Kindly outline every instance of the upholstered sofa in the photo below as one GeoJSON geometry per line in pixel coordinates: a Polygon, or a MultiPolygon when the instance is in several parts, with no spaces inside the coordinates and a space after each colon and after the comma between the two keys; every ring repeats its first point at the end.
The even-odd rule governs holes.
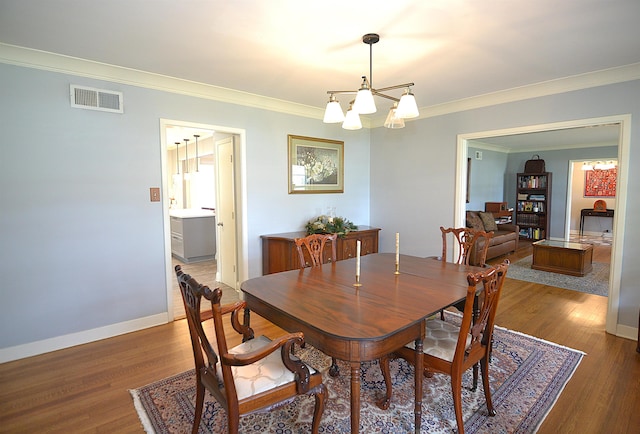
{"type": "MultiPolygon", "coordinates": [[[[477,211],[466,211],[466,226],[472,228],[489,232],[493,232],[493,236],[490,241],[489,247],[487,253],[487,260],[515,251],[518,247],[519,229],[517,225],[509,223],[496,224],[492,213],[477,211]]],[[[471,253],[470,263],[477,266],[480,262],[478,257],[481,249],[474,246],[471,253]]],[[[479,243],[484,243],[484,240],[480,240],[479,243]]]]}

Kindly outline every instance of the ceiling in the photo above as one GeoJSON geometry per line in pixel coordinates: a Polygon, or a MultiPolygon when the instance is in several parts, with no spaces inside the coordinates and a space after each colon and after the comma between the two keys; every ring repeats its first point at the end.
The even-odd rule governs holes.
{"type": "Polygon", "coordinates": [[[384,87],[414,81],[413,91],[421,108],[570,76],[640,63],[640,0],[541,0],[516,2],[505,0],[357,1],[241,0],[0,0],[0,42],[195,81],[320,108],[327,102],[327,90],[359,88],[361,75],[369,75],[369,46],[362,43],[362,35],[373,32],[380,34],[380,41],[373,46],[373,87],[384,87]]]}

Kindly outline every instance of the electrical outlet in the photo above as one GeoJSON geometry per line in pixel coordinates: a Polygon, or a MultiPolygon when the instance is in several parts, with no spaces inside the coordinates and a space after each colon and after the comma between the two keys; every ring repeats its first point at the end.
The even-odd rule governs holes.
{"type": "Polygon", "coordinates": [[[481,152],[483,151],[475,151],[475,159],[478,160],[482,160],[483,153],[481,152]]]}
{"type": "Polygon", "coordinates": [[[150,187],[150,201],[153,202],[159,202],[160,200],[160,189],[156,187],[152,187],[151,189],[150,187]]]}

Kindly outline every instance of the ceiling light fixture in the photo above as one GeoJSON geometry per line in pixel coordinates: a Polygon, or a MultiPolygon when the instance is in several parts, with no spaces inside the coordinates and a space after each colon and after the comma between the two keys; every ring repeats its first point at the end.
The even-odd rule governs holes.
{"type": "Polygon", "coordinates": [[[360,114],[371,114],[377,111],[373,96],[379,96],[394,101],[384,124],[386,128],[404,128],[404,119],[415,118],[419,113],[415,98],[410,88],[415,83],[408,83],[377,89],[373,88],[372,71],[372,46],[380,40],[379,34],[371,33],[362,36],[362,41],[370,47],[369,77],[362,75],[362,83],[358,91],[327,91],[329,97],[324,116],[323,123],[334,123],[343,122],[343,129],[361,129],[360,114]],[[336,98],[337,94],[356,94],[355,100],[351,101],[345,118],[340,105],[336,98]],[[399,98],[382,93],[398,89],[405,89],[403,95],[399,98]]]}

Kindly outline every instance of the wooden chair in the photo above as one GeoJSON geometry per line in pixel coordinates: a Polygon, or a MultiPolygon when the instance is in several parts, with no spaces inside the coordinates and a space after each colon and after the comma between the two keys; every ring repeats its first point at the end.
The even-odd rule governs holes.
{"type": "Polygon", "coordinates": [[[490,240],[493,236],[493,232],[489,232],[481,231],[470,228],[445,228],[441,226],[440,229],[442,233],[442,255],[440,259],[445,262],[447,261],[447,255],[448,247],[447,242],[448,234],[453,234],[454,242],[458,249],[458,253],[456,258],[452,262],[459,264],[470,265],[471,253],[474,246],[481,249],[478,266],[485,266],[486,258],[490,240]],[[483,240],[482,246],[478,241],[483,240]]]}
{"type": "Polygon", "coordinates": [[[300,268],[313,267],[322,265],[324,262],[324,248],[328,240],[331,242],[331,255],[328,260],[334,263],[337,259],[336,246],[337,234],[312,234],[302,238],[295,238],[294,241],[298,252],[300,264],[300,268]],[[311,261],[307,262],[305,255],[305,248],[311,261]]]}
{"type": "MultiPolygon", "coordinates": [[[[447,242],[448,234],[452,234],[454,244],[457,248],[458,254],[453,262],[459,264],[470,265],[471,253],[475,245],[479,245],[478,241],[483,240],[481,248],[480,259],[478,266],[485,267],[486,257],[490,241],[494,232],[489,232],[481,231],[470,228],[445,228],[441,226],[440,228],[442,235],[442,256],[438,258],[446,263],[448,247],[447,242]]],[[[465,301],[452,305],[461,312],[464,311],[465,301]]],[[[478,313],[477,298],[474,301],[474,319],[478,313]]],[[[441,310],[441,320],[444,320],[444,312],[441,310]]]]}
{"type": "MultiPolygon", "coordinates": [[[[489,415],[493,417],[496,413],[492,405],[488,371],[490,350],[496,312],[500,295],[510,262],[507,258],[502,264],[478,273],[470,273],[467,278],[469,284],[466,299],[467,303],[459,326],[437,319],[427,321],[426,334],[423,344],[425,376],[428,372],[440,372],[450,376],[457,424],[459,434],[464,434],[464,425],[462,417],[461,397],[462,377],[466,370],[480,362],[484,392],[489,415]],[[473,299],[477,296],[481,301],[480,315],[474,324],[473,320],[473,299]]],[[[415,360],[415,345],[412,343],[393,353],[411,363],[415,360]]],[[[389,371],[389,359],[386,357],[380,360],[384,370],[389,371]]],[[[477,379],[474,379],[472,390],[477,389],[477,379]]]]}
{"type": "Polygon", "coordinates": [[[229,433],[238,434],[240,415],[271,408],[286,403],[296,395],[307,394],[315,396],[315,406],[312,424],[312,432],[317,433],[327,397],[327,392],[320,373],[309,367],[291,354],[292,345],[304,343],[303,333],[290,333],[272,341],[263,336],[254,338],[252,329],[239,321],[240,311],[245,308],[245,302],[241,301],[230,305],[220,306],[222,291],[218,288],[211,290],[183,272],[178,264],[175,269],[185,307],[194,356],[197,385],[194,421],[192,432],[197,434],[202,414],[206,388],[227,412],[229,433]],[[200,310],[202,297],[210,301],[217,352],[212,346],[203,326],[200,310]],[[223,315],[230,314],[230,321],[233,329],[243,336],[243,343],[233,348],[228,349],[223,322],[223,315]]]}
{"type": "MultiPolygon", "coordinates": [[[[336,247],[337,234],[311,234],[302,238],[295,238],[294,240],[299,257],[300,268],[314,267],[321,266],[324,262],[324,249],[327,242],[330,241],[331,247],[331,255],[328,259],[328,262],[336,262],[337,258],[336,247]],[[306,260],[305,249],[309,257],[309,261],[306,260]]],[[[332,358],[332,363],[329,372],[331,376],[335,377],[339,375],[339,368],[335,358],[332,358]]]]}

